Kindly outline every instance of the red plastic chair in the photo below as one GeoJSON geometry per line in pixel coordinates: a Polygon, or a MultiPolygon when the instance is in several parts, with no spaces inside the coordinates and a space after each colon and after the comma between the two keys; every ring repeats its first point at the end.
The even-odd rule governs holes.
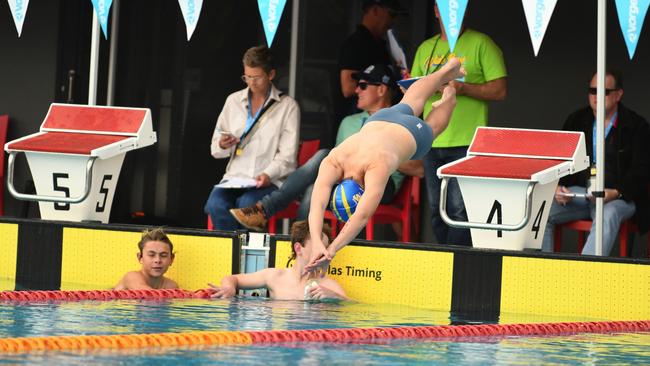
{"type": "MultiPolygon", "coordinates": [[[[557,252],[561,251],[562,231],[564,228],[578,231],[578,252],[581,253],[585,242],[585,233],[591,232],[592,220],[577,220],[562,224],[558,224],[555,226],[554,237],[554,251],[557,252]]],[[[638,231],[637,227],[630,219],[621,224],[619,231],[619,257],[627,257],[628,249],[627,250],[629,234],[638,231]]]]}
{"type": "Polygon", "coordinates": [[[391,203],[387,205],[379,205],[377,209],[366,225],[366,240],[374,240],[374,224],[383,224],[397,222],[402,222],[402,232],[400,240],[403,242],[407,242],[411,241],[411,226],[415,228],[416,237],[418,236],[420,227],[419,213],[420,199],[420,177],[409,176],[405,178],[403,184],[391,203]]]}
{"type": "MultiPolygon", "coordinates": [[[[292,219],[296,218],[300,202],[295,200],[294,202],[290,203],[288,207],[281,211],[275,213],[275,215],[270,218],[268,224],[268,229],[269,233],[274,234],[277,232],[277,220],[282,219],[292,219]]],[[[298,156],[298,166],[304,165],[318,150],[320,146],[320,140],[306,140],[301,143],[298,156]]],[[[329,221],[332,231],[332,236],[337,236],[337,220],[331,212],[326,211],[324,216],[325,220],[329,221]]]]}
{"type": "MultiPolygon", "coordinates": [[[[556,225],[554,232],[554,252],[561,252],[562,238],[562,229],[566,228],[578,231],[578,252],[581,253],[585,242],[585,233],[590,232],[592,224],[592,220],[578,220],[556,225]]],[[[619,257],[628,257],[628,244],[629,234],[634,233],[639,231],[637,225],[631,220],[627,220],[622,223],[619,229],[619,257]]],[[[650,259],[650,234],[648,234],[648,256],[650,259]]],[[[647,189],[650,195],[650,185],[647,189]]]]}
{"type": "Polygon", "coordinates": [[[4,146],[6,139],[7,132],[9,119],[8,115],[0,115],[0,216],[4,216],[4,195],[5,173],[5,155],[4,146]]]}

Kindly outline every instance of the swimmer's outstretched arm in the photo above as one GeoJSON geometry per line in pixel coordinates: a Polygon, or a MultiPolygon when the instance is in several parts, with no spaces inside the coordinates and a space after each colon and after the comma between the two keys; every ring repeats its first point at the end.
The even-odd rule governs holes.
{"type": "Polygon", "coordinates": [[[415,116],[418,116],[422,114],[427,99],[437,91],[442,89],[443,85],[457,78],[464,76],[465,72],[460,63],[457,57],[452,58],[443,66],[437,71],[418,80],[412,85],[407,90],[401,102],[410,106],[415,116]]]}
{"type": "Polygon", "coordinates": [[[277,269],[270,268],[252,273],[231,275],[225,276],[221,281],[220,287],[211,283],[207,284],[210,286],[208,290],[212,291],[211,296],[213,298],[227,298],[235,296],[238,289],[254,289],[267,287],[268,279],[277,269]]]}
{"type": "MultiPolygon", "coordinates": [[[[367,171],[364,178],[365,185],[363,194],[360,199],[357,207],[355,211],[346,223],[341,231],[326,250],[327,254],[313,250],[309,263],[305,267],[305,272],[314,270],[319,267],[326,268],[335,254],[353,240],[366,225],[369,219],[374,213],[382,198],[387,181],[390,176],[390,172],[382,168],[374,168],[367,171]]],[[[311,233],[310,237],[314,246],[314,238],[317,234],[311,233]]],[[[312,230],[312,217],[310,211],[310,230],[312,230]]],[[[312,195],[311,207],[314,208],[314,195],[312,195]]],[[[322,217],[320,221],[322,228],[322,217]]],[[[316,192],[316,185],[313,191],[316,192]]]]}
{"type": "Polygon", "coordinates": [[[312,192],[308,220],[310,232],[310,237],[312,245],[312,251],[309,263],[322,256],[330,260],[329,254],[321,238],[325,211],[329,202],[330,197],[333,186],[341,179],[342,172],[333,162],[332,158],[328,155],[321,163],[317,177],[312,192]]]}

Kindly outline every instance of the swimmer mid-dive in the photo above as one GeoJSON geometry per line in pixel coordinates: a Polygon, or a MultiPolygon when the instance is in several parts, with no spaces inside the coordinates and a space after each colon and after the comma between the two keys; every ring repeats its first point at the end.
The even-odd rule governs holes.
{"type": "Polygon", "coordinates": [[[456,103],[455,89],[450,86],[443,87],[449,82],[466,74],[457,58],[452,58],[437,71],[418,80],[409,87],[400,103],[392,107],[380,110],[369,117],[359,132],[351,136],[331,151],[321,164],[311,197],[309,220],[313,247],[310,260],[304,271],[314,271],[320,268],[325,270],[335,254],[359,234],[377,208],[390,175],[405,161],[420,159],[430,150],[433,140],[446,128],[456,103]],[[356,208],[354,212],[347,207],[347,215],[337,215],[337,217],[348,216],[346,224],[329,247],[317,239],[323,224],[324,213],[329,203],[339,201],[338,197],[331,198],[331,192],[340,192],[334,186],[347,179],[351,179],[358,185],[358,189],[347,189],[350,195],[343,200],[349,202],[356,202],[356,208]],[[424,106],[428,98],[444,87],[441,99],[433,104],[433,109],[424,121],[416,116],[422,115],[424,106]]]}
{"type": "MultiPolygon", "coordinates": [[[[304,267],[310,258],[312,247],[309,226],[306,221],[297,221],[292,225],[291,232],[292,254],[289,261],[296,259],[292,268],[269,268],[253,273],[224,276],[219,287],[209,283],[212,298],[226,298],[234,296],[239,289],[248,289],[267,288],[271,298],[279,300],[318,300],[333,299],[344,300],[348,299],[342,287],[334,280],[323,275],[312,273],[304,273],[304,267]]],[[[326,225],[321,227],[319,241],[327,245],[330,238],[330,229],[326,225]]]]}

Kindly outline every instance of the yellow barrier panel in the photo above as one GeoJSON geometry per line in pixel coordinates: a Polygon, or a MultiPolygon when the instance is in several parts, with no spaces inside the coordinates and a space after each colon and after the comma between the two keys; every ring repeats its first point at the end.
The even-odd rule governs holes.
{"type": "MultiPolygon", "coordinates": [[[[418,250],[411,248],[390,248],[349,245],[337,254],[329,268],[328,275],[340,283],[352,299],[362,302],[386,303],[449,311],[451,307],[451,301],[453,270],[453,253],[418,250]]],[[[290,241],[277,241],[275,267],[284,268],[291,253],[290,241]]]]}
{"type": "Polygon", "coordinates": [[[561,316],[579,316],[599,319],[618,320],[650,319],[650,266],[607,262],[514,257],[503,256],[503,263],[501,298],[501,313],[537,314],[551,314],[561,316]]]}
{"type": "MultiPolygon", "coordinates": [[[[63,231],[63,245],[61,279],[61,290],[84,290],[113,288],[126,272],[141,269],[136,255],[139,251],[137,245],[141,237],[141,232],[72,228],[65,227],[63,231]]],[[[208,236],[169,234],[170,239],[174,245],[175,260],[166,275],[176,281],[180,288],[195,289],[207,287],[207,282],[218,281],[224,276],[232,273],[232,239],[208,236]]]]}
{"type": "Polygon", "coordinates": [[[18,224],[0,223],[0,290],[14,290],[15,286],[15,282],[18,242],[18,224]]]}

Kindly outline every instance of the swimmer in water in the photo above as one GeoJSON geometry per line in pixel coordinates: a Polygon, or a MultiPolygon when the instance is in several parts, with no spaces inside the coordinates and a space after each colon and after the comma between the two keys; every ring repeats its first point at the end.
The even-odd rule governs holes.
{"type": "Polygon", "coordinates": [[[177,289],[178,285],[171,279],[164,276],[174,260],[173,245],[161,227],[153,230],[145,230],[138,245],[139,251],[136,255],[138,260],[142,266],[141,270],[127,272],[114,288],[116,290],[133,290],[156,289],[177,289]]]}
{"type": "MultiPolygon", "coordinates": [[[[270,268],[258,271],[254,273],[231,275],[224,277],[221,281],[220,287],[209,283],[212,298],[228,298],[236,295],[239,289],[247,289],[268,288],[271,299],[282,300],[324,300],[328,299],[343,300],[349,300],[344,290],[335,280],[315,271],[304,274],[304,267],[310,259],[312,247],[309,226],[306,221],[297,221],[292,225],[291,232],[292,254],[287,265],[295,259],[294,266],[287,268],[270,268]]],[[[330,236],[330,227],[323,225],[319,241],[328,246],[330,236]]]]}
{"type": "MultiPolygon", "coordinates": [[[[389,108],[382,109],[370,116],[359,132],[349,137],[331,151],[321,164],[312,192],[309,219],[313,247],[305,271],[309,272],[326,269],[336,253],[354,239],[364,227],[379,205],[387,181],[392,173],[403,163],[409,160],[421,159],[430,149],[434,138],[442,133],[446,128],[456,103],[455,88],[445,84],[466,74],[459,61],[455,56],[437,71],[419,79],[409,87],[400,103],[389,108]],[[331,199],[331,192],[345,178],[351,179],[364,190],[356,200],[354,196],[344,197],[347,202],[357,201],[355,210],[349,217],[339,234],[328,247],[315,236],[321,231],[325,211],[331,199]],[[425,120],[419,118],[429,97],[442,89],[442,98],[433,104],[433,108],[425,120]]],[[[360,188],[354,190],[349,190],[351,195],[361,192],[360,188]]]]}

